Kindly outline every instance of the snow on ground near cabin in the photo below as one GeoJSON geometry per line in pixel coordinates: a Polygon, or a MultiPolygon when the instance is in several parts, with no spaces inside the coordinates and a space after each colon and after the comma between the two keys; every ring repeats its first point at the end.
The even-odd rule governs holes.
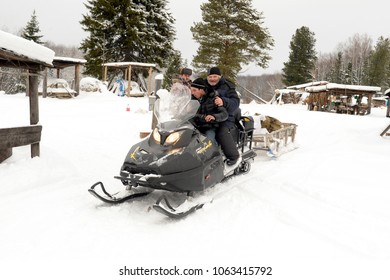
{"type": "MultiPolygon", "coordinates": [[[[242,105],[242,111],[257,112],[275,117],[283,122],[297,123],[296,149],[273,161],[260,151],[249,174],[237,177],[216,187],[217,192],[226,191],[213,202],[186,219],[173,221],[152,210],[147,211],[157,196],[115,206],[106,206],[86,191],[95,181],[103,181],[110,191],[122,189],[121,183],[114,179],[129,148],[139,140],[139,132],[149,129],[151,121],[147,98],[132,98],[120,97],[107,93],[82,93],[78,98],[65,100],[39,97],[40,121],[43,127],[40,158],[30,159],[29,147],[13,148],[14,155],[0,165],[0,258],[2,279],[20,279],[27,277],[45,279],[125,279],[118,274],[122,267],[167,268],[203,268],[205,274],[194,278],[211,279],[213,266],[272,266],[274,275],[268,279],[369,279],[389,279],[390,273],[387,265],[390,258],[390,187],[388,176],[390,161],[390,140],[378,135],[390,122],[385,116],[385,109],[374,108],[370,116],[356,116],[307,111],[304,105],[242,105]],[[125,110],[129,103],[130,112],[125,110]]],[[[24,94],[8,95],[0,93],[0,128],[29,124],[28,99],[24,94]]]]}

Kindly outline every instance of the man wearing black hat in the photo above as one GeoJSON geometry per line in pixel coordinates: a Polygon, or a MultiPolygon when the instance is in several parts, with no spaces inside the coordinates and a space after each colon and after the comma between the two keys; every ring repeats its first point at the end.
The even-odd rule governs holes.
{"type": "Polygon", "coordinates": [[[217,130],[216,140],[220,143],[222,150],[227,158],[226,165],[234,165],[238,162],[240,155],[237,148],[236,143],[233,137],[233,133],[235,129],[235,113],[239,110],[240,100],[238,95],[235,89],[235,85],[227,80],[221,75],[221,70],[217,67],[211,67],[208,72],[207,81],[207,90],[210,92],[217,92],[214,102],[216,106],[223,107],[227,110],[229,116],[227,120],[221,123],[217,130]]]}
{"type": "Polygon", "coordinates": [[[214,145],[218,145],[216,138],[216,131],[219,126],[219,123],[227,120],[228,116],[228,112],[224,107],[215,105],[214,101],[216,97],[214,92],[208,93],[207,92],[206,84],[203,78],[197,78],[192,82],[191,87],[191,92],[194,97],[200,102],[200,106],[194,120],[196,126],[200,132],[205,134],[213,141],[214,145]]]}

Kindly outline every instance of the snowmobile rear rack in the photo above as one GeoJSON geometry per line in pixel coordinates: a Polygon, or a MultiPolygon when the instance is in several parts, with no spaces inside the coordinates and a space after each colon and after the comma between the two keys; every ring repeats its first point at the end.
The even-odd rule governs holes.
{"type": "Polygon", "coordinates": [[[120,195],[120,192],[113,194],[108,193],[105,188],[103,183],[102,182],[98,182],[91,186],[91,188],[87,190],[94,196],[104,202],[112,204],[117,204],[122,203],[126,201],[141,197],[148,195],[151,191],[132,192],[125,195],[120,195]],[[102,191],[105,195],[105,196],[100,195],[99,193],[95,191],[95,187],[96,187],[99,186],[102,191]]]}

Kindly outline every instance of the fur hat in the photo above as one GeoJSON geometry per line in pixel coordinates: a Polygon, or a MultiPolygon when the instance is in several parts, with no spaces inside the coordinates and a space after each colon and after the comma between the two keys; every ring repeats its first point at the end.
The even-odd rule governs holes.
{"type": "Polygon", "coordinates": [[[186,75],[190,75],[188,76],[192,75],[192,70],[189,68],[184,67],[184,68],[181,69],[180,73],[181,75],[185,74],[186,75]]]}
{"type": "Polygon", "coordinates": [[[219,68],[217,67],[211,67],[208,72],[208,75],[217,75],[221,76],[221,72],[219,68]]]}
{"type": "Polygon", "coordinates": [[[200,89],[205,89],[206,87],[206,85],[204,79],[200,78],[195,79],[191,84],[191,88],[192,87],[200,89]]]}

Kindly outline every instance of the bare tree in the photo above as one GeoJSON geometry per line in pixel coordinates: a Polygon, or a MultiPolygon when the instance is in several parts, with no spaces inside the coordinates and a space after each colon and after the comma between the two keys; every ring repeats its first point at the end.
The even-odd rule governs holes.
{"type": "Polygon", "coordinates": [[[330,53],[321,53],[318,57],[316,64],[315,77],[316,80],[326,80],[330,82],[354,84],[362,84],[366,74],[365,71],[370,53],[373,47],[372,39],[367,35],[356,34],[349,38],[346,42],[338,44],[334,52],[330,53]]]}
{"type": "Polygon", "coordinates": [[[362,35],[356,34],[348,39],[343,51],[344,55],[345,69],[349,68],[347,67],[348,63],[352,63],[352,68],[351,70],[353,75],[352,84],[362,84],[364,76],[364,70],[371,51],[373,47],[373,43],[371,38],[366,34],[362,35]]]}

